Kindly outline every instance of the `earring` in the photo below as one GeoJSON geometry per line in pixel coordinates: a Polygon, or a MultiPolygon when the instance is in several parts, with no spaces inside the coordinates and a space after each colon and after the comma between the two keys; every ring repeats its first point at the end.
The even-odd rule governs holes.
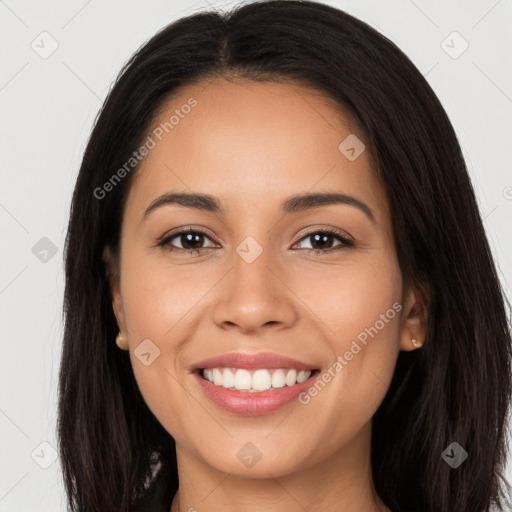
{"type": "Polygon", "coordinates": [[[420,348],[422,347],[422,343],[417,341],[416,339],[411,339],[411,341],[415,349],[420,348]]]}
{"type": "Polygon", "coordinates": [[[127,349],[127,341],[124,335],[120,334],[122,333],[120,331],[116,338],[116,343],[119,348],[125,350],[127,349]]]}

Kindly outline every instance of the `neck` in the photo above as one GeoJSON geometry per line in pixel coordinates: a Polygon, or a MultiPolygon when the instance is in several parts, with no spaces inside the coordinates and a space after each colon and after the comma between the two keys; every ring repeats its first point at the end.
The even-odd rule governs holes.
{"type": "Polygon", "coordinates": [[[336,510],[340,512],[349,512],[363,510],[367,512],[389,512],[374,490],[371,471],[370,454],[371,424],[367,424],[348,444],[317,463],[280,476],[273,476],[270,467],[267,472],[268,478],[252,478],[242,475],[220,472],[177,445],[177,455],[179,474],[179,489],[174,498],[170,512],[198,512],[202,510],[229,512],[259,512],[263,510],[267,512],[322,512],[326,510],[336,510]]]}

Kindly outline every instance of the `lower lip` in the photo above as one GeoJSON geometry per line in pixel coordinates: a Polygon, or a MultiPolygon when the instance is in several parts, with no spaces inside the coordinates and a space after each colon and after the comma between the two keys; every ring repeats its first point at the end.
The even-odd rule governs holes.
{"type": "Polygon", "coordinates": [[[270,391],[259,392],[237,391],[214,385],[210,382],[202,377],[198,372],[194,373],[202,389],[205,393],[212,401],[225,410],[232,413],[245,416],[254,416],[267,414],[277,410],[285,406],[297,398],[299,394],[311,386],[312,382],[319,371],[314,371],[310,377],[305,381],[291,386],[286,386],[270,391]]]}

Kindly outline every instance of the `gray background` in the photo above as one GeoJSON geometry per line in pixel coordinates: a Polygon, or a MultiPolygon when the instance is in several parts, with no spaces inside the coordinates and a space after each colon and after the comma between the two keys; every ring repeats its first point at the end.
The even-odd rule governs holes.
{"type": "MultiPolygon", "coordinates": [[[[55,458],[56,393],[62,331],[61,307],[63,291],[62,251],[72,190],[81,158],[94,119],[119,68],[139,46],[170,21],[213,5],[227,8],[236,2],[192,1],[118,1],[78,0],[39,2],[0,0],[0,142],[1,146],[0,229],[2,244],[0,272],[0,512],[65,510],[59,463],[55,458]]],[[[327,2],[364,20],[395,42],[424,74],[445,107],[456,129],[469,167],[505,291],[509,299],[512,274],[512,177],[510,156],[512,127],[512,0],[437,1],[413,0],[371,1],[341,0],[327,2]]]]}

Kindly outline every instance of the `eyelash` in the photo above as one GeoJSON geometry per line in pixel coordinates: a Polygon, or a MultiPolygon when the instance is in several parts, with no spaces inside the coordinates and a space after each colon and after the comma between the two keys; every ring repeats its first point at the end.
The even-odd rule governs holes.
{"type": "MultiPolygon", "coordinates": [[[[353,241],[346,237],[336,230],[326,228],[312,231],[304,235],[297,243],[302,241],[315,234],[329,235],[333,236],[343,243],[341,244],[329,249],[321,249],[307,248],[302,250],[307,252],[307,255],[314,251],[316,255],[329,253],[340,249],[353,247],[354,245],[353,241]]],[[[202,250],[214,249],[213,247],[209,247],[197,249],[184,249],[171,246],[170,241],[185,234],[201,234],[213,241],[211,237],[201,230],[195,229],[187,229],[175,233],[160,240],[157,244],[158,247],[167,247],[167,252],[198,254],[202,250]]]]}

